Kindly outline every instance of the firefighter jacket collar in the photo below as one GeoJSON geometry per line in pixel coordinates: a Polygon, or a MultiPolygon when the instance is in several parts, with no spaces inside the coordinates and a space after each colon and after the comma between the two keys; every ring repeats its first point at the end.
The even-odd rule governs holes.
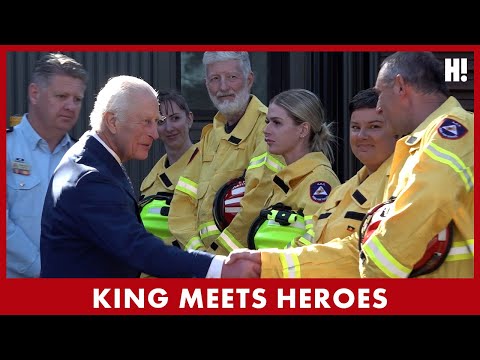
{"type": "Polygon", "coordinates": [[[388,182],[390,168],[393,158],[393,154],[388,157],[375,172],[369,175],[365,166],[358,171],[356,175],[357,186],[351,189],[353,190],[351,194],[352,199],[359,207],[364,208],[368,208],[372,206],[371,201],[365,196],[374,195],[378,192],[378,185],[382,183],[385,176],[388,179],[383,183],[387,184],[388,182]],[[366,181],[367,177],[370,180],[366,181]]]}
{"type": "Polygon", "coordinates": [[[320,166],[326,166],[331,169],[331,164],[325,155],[321,152],[312,152],[307,154],[300,159],[298,159],[303,161],[296,161],[279,171],[277,175],[290,189],[295,188],[296,184],[300,183],[303,178],[310,173],[316,168],[320,166]]]}
{"type": "MultiPolygon", "coordinates": [[[[142,182],[140,190],[142,192],[151,187],[155,182],[158,179],[163,186],[160,188],[156,185],[156,191],[167,191],[165,190],[173,191],[180,174],[187,165],[193,156],[198,146],[194,143],[176,162],[168,167],[165,166],[167,159],[167,154],[164,154],[161,159],[157,162],[142,182]]],[[[151,195],[149,191],[149,195],[151,195]]]]}
{"type": "MultiPolygon", "coordinates": [[[[244,115],[242,117],[237,125],[234,129],[230,134],[225,133],[223,137],[228,140],[231,136],[240,140],[239,143],[245,140],[255,127],[258,120],[259,122],[259,117],[263,115],[261,121],[263,121],[268,109],[256,96],[252,95],[251,94],[249,103],[244,115]]],[[[221,127],[223,130],[226,122],[225,116],[218,112],[214,117],[213,126],[216,129],[221,127]]]]}

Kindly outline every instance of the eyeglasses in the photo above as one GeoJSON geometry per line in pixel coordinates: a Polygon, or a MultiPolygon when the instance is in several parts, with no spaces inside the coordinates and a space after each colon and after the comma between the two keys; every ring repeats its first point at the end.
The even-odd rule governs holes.
{"type": "Polygon", "coordinates": [[[160,118],[155,120],[147,119],[145,119],[139,122],[139,124],[143,124],[143,126],[147,128],[154,127],[155,127],[164,123],[167,117],[163,115],[160,115],[160,118]]]}
{"type": "Polygon", "coordinates": [[[163,124],[167,118],[167,116],[160,114],[160,118],[158,119],[156,123],[157,123],[157,125],[163,124]]]}

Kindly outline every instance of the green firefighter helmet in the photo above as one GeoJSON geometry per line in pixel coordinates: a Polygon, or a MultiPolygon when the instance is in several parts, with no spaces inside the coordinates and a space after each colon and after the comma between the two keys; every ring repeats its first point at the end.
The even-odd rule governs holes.
{"type": "Polygon", "coordinates": [[[276,248],[283,249],[297,237],[302,236],[305,232],[305,223],[303,210],[295,211],[281,203],[278,203],[260,211],[260,215],[255,219],[250,228],[247,239],[249,249],[253,249],[276,248]]]}
{"type": "Polygon", "coordinates": [[[164,192],[160,192],[156,194],[148,196],[140,200],[139,203],[140,216],[146,230],[158,237],[162,239],[166,239],[172,237],[171,233],[168,226],[168,215],[173,194],[164,192]]]}

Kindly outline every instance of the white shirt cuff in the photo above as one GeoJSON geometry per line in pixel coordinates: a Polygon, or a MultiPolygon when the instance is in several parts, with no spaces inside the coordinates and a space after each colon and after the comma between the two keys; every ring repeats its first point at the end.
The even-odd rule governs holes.
{"type": "Polygon", "coordinates": [[[206,278],[221,278],[221,275],[223,267],[224,262],[226,258],[226,256],[220,255],[216,255],[212,260],[212,261],[206,275],[206,278]]]}

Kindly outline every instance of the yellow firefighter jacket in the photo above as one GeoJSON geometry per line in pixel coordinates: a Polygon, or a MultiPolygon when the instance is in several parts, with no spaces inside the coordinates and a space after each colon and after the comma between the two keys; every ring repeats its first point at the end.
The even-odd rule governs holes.
{"type": "Polygon", "coordinates": [[[473,188],[474,184],[473,167],[474,117],[472,113],[465,111],[454,97],[450,97],[435,111],[411,134],[399,140],[395,149],[387,192],[387,197],[396,197],[378,227],[363,245],[359,265],[361,277],[370,278],[384,277],[399,278],[407,278],[414,266],[422,257],[430,240],[453,220],[453,244],[444,263],[432,273],[419,276],[427,278],[473,278],[474,226],[473,212],[474,200],[473,188]]]}
{"type": "Polygon", "coordinates": [[[220,245],[215,252],[218,254],[227,254],[236,249],[248,247],[247,238],[250,226],[258,215],[271,191],[274,177],[276,173],[285,167],[284,161],[283,157],[266,152],[252,158],[249,163],[245,175],[245,194],[240,202],[241,209],[230,223],[217,238],[216,242],[220,245]]]}
{"type": "MultiPolygon", "coordinates": [[[[303,237],[316,244],[297,248],[271,252],[270,250],[262,252],[262,269],[261,276],[267,278],[359,278],[358,263],[359,251],[358,240],[358,231],[363,218],[370,208],[383,200],[388,178],[392,157],[391,155],[376,171],[368,176],[366,168],[362,167],[356,175],[343,184],[334,189],[322,207],[314,215],[314,229],[308,231],[303,237]]],[[[296,245],[302,244],[297,240],[296,245]]]]}
{"type": "MultiPolygon", "coordinates": [[[[225,128],[226,120],[219,112],[214,118],[212,126],[202,134],[202,138],[199,143],[200,151],[180,178],[175,190],[168,221],[170,230],[181,243],[185,249],[197,249],[220,253],[228,253],[219,241],[216,241],[221,233],[214,223],[212,208],[215,195],[220,188],[228,181],[242,175],[249,165],[250,160],[258,157],[267,152],[267,146],[264,140],[264,131],[267,108],[259,99],[252,95],[244,115],[231,133],[226,133],[225,128]]],[[[245,198],[252,187],[247,178],[245,198]]],[[[240,244],[235,245],[239,247],[245,247],[240,244]]]]}
{"type": "Polygon", "coordinates": [[[273,179],[272,189],[263,207],[263,209],[280,202],[290,207],[294,210],[304,209],[304,216],[308,215],[312,216],[326,200],[330,194],[332,190],[340,184],[337,176],[333,170],[329,161],[325,155],[321,152],[312,152],[307,154],[293,163],[285,167],[276,174],[273,179]]]}
{"type": "Polygon", "coordinates": [[[179,178],[183,173],[186,167],[193,159],[197,155],[198,151],[197,145],[193,144],[175,163],[167,167],[165,165],[167,158],[166,154],[161,157],[148,174],[143,181],[140,188],[141,195],[147,196],[156,194],[156,193],[161,192],[174,193],[174,190],[179,178]]]}
{"type": "MultiPolygon", "coordinates": [[[[281,170],[273,177],[270,194],[267,198],[262,208],[267,208],[278,203],[291,207],[295,211],[303,210],[306,231],[313,228],[313,216],[327,199],[332,190],[340,184],[338,178],[334,172],[329,161],[322,152],[311,152],[281,170]]],[[[245,206],[250,206],[246,202],[245,206]]]]}
{"type": "MultiPolygon", "coordinates": [[[[180,176],[185,170],[187,166],[195,157],[198,153],[198,148],[196,144],[193,144],[175,163],[165,168],[165,163],[167,159],[167,155],[166,154],[161,157],[148,174],[143,181],[140,187],[141,195],[145,196],[145,197],[156,194],[159,192],[174,193],[174,190],[180,176]]],[[[176,239],[173,237],[161,239],[167,244],[171,244],[176,239]]]]}
{"type": "Polygon", "coordinates": [[[356,175],[340,186],[334,189],[325,203],[321,210],[314,215],[314,219],[315,225],[314,230],[315,242],[320,244],[325,243],[335,238],[342,238],[347,237],[358,232],[361,223],[367,212],[375,205],[383,201],[385,189],[388,182],[388,176],[393,156],[391,156],[373,173],[369,175],[365,166],[361,168],[356,175]]]}
{"type": "MultiPolygon", "coordinates": [[[[160,192],[170,193],[172,194],[180,176],[188,165],[198,153],[198,148],[196,144],[194,144],[174,163],[167,167],[165,166],[167,159],[167,154],[163,155],[157,162],[142,182],[140,189],[141,195],[145,197],[156,194],[160,192]]],[[[174,245],[179,244],[173,236],[171,237],[162,237],[161,240],[170,245],[174,245]]],[[[153,276],[143,273],[141,275],[142,278],[153,278],[153,276]]]]}

